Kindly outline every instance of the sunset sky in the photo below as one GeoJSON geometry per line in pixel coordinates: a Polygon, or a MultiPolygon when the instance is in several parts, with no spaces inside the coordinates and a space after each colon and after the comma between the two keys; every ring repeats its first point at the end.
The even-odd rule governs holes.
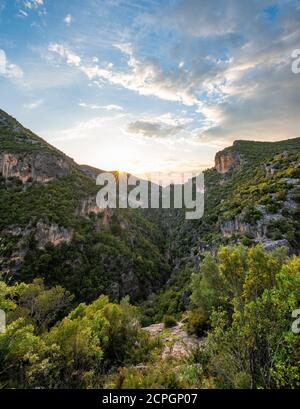
{"type": "Polygon", "coordinates": [[[293,50],[300,49],[300,1],[294,0],[84,0],[0,0],[0,108],[15,116],[18,120],[77,161],[108,170],[119,169],[138,174],[146,172],[197,172],[212,165],[215,152],[231,144],[234,139],[268,140],[272,141],[300,136],[300,74],[294,74],[291,69],[293,50]]]}

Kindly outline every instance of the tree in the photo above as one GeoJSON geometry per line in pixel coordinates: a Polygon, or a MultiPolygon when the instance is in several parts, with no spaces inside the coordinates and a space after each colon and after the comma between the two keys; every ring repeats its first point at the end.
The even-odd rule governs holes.
{"type": "Polygon", "coordinates": [[[211,329],[208,333],[207,342],[207,350],[210,357],[206,369],[218,387],[235,388],[244,387],[249,388],[300,387],[300,338],[291,332],[291,313],[297,306],[300,299],[300,257],[287,258],[282,248],[268,253],[259,246],[249,249],[237,246],[232,248],[221,248],[215,260],[210,256],[204,261],[202,274],[192,280],[193,285],[198,287],[193,289],[192,300],[197,308],[202,305],[211,306],[210,315],[211,329]],[[202,299],[208,294],[214,294],[210,298],[210,303],[202,299]],[[213,278],[205,279],[210,273],[213,278]],[[217,302],[223,299],[226,303],[217,302]]]}

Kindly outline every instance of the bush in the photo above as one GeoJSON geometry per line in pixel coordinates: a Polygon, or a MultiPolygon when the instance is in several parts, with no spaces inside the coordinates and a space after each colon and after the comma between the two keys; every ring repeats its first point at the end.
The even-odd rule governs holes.
{"type": "Polygon", "coordinates": [[[276,203],[270,203],[272,204],[268,204],[266,207],[267,211],[270,213],[274,213],[274,214],[278,212],[279,208],[278,204],[276,203]]]}
{"type": "Polygon", "coordinates": [[[165,328],[170,328],[176,326],[177,322],[175,318],[173,316],[169,315],[165,315],[163,320],[165,328]]]}
{"type": "Polygon", "coordinates": [[[284,201],[286,199],[287,193],[286,191],[280,191],[276,193],[276,196],[277,200],[282,201],[284,201]]]}
{"type": "Polygon", "coordinates": [[[249,237],[245,236],[243,238],[242,236],[241,242],[243,245],[249,247],[252,243],[252,241],[249,237]]]}
{"type": "Polygon", "coordinates": [[[209,325],[208,320],[206,315],[202,310],[198,309],[190,311],[189,311],[188,315],[187,328],[187,332],[192,335],[192,334],[196,335],[200,337],[205,335],[207,330],[209,329],[209,325]]]}
{"type": "Polygon", "coordinates": [[[244,215],[243,220],[245,223],[254,224],[259,220],[262,218],[262,213],[257,209],[253,207],[248,207],[245,212],[244,215]]]}

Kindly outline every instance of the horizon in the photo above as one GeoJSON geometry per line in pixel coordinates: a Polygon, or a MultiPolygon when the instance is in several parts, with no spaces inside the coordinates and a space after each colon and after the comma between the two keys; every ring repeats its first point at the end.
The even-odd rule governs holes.
{"type": "Polygon", "coordinates": [[[300,47],[300,33],[299,28],[300,0],[256,1],[227,3],[220,0],[211,1],[175,0],[162,1],[88,0],[83,7],[79,0],[54,2],[46,0],[0,0],[0,101],[2,108],[35,133],[79,163],[110,171],[112,169],[142,176],[148,173],[198,173],[213,166],[214,154],[238,140],[246,140],[271,142],[299,137],[300,76],[292,72],[293,51],[300,47]]]}

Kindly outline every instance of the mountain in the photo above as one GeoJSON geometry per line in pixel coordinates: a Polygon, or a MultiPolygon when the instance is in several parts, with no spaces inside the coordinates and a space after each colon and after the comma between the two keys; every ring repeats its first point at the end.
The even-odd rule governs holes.
{"type": "Polygon", "coordinates": [[[265,248],[273,248],[280,245],[286,246],[291,253],[299,253],[300,248],[299,221],[300,167],[300,138],[276,142],[235,141],[233,145],[217,153],[215,159],[215,167],[204,172],[205,178],[205,211],[202,219],[188,222],[183,220],[177,237],[183,237],[180,247],[186,242],[190,253],[200,253],[207,248],[213,249],[222,244],[242,242],[248,244],[262,243],[265,248]]]}
{"type": "Polygon", "coordinates": [[[170,268],[165,253],[163,234],[157,226],[145,218],[142,212],[131,210],[102,210],[97,207],[95,197],[99,188],[95,182],[95,175],[101,171],[91,167],[78,165],[71,159],[25,128],[13,118],[0,110],[0,242],[1,271],[7,280],[16,280],[31,281],[35,276],[43,277],[48,284],[61,284],[77,296],[78,300],[92,300],[101,293],[109,294],[113,299],[119,299],[128,294],[134,299],[143,298],[160,287],[168,277],[170,268]]]}
{"type": "Polygon", "coordinates": [[[163,286],[166,281],[170,284],[178,279],[178,273],[188,267],[197,272],[205,251],[215,252],[219,245],[242,243],[248,246],[260,243],[268,250],[284,245],[290,253],[299,254],[300,244],[299,204],[300,190],[300,138],[278,142],[235,141],[233,145],[216,154],[214,168],[205,171],[205,210],[203,218],[198,220],[186,220],[183,209],[163,210],[159,209],[139,210],[130,209],[102,210],[97,207],[95,197],[98,188],[95,183],[95,178],[101,171],[87,165],[78,165],[70,158],[24,127],[4,111],[0,111],[0,189],[1,193],[0,210],[1,269],[5,277],[14,280],[30,281],[35,277],[43,276],[48,284],[61,284],[77,296],[79,300],[91,300],[103,292],[117,300],[128,293],[134,300],[143,299],[163,286]]]}
{"type": "MultiPolygon", "coordinates": [[[[87,388],[299,388],[299,336],[291,328],[292,312],[295,319],[292,328],[296,327],[300,288],[300,177],[300,138],[273,143],[240,141],[216,154],[214,167],[205,171],[205,212],[200,220],[185,220],[185,209],[98,209],[95,198],[98,188],[94,180],[101,171],[87,165],[78,165],[70,158],[41,139],[4,112],[0,112],[0,312],[7,314],[5,332],[0,326],[0,388],[87,388]]],[[[130,176],[116,173],[117,178],[130,176]]]]}
{"type": "Polygon", "coordinates": [[[285,248],[289,255],[300,255],[300,138],[277,142],[234,141],[233,146],[224,149],[216,154],[214,167],[204,172],[205,186],[205,209],[203,217],[198,220],[185,220],[183,211],[174,210],[171,216],[166,219],[169,227],[168,250],[173,268],[167,283],[155,296],[149,298],[144,304],[144,324],[149,324],[162,320],[165,314],[171,314],[178,316],[189,307],[191,290],[190,283],[191,273],[199,271],[206,253],[216,255],[219,247],[223,245],[233,246],[239,244],[251,247],[258,244],[268,251],[281,247],[285,248]]]}

